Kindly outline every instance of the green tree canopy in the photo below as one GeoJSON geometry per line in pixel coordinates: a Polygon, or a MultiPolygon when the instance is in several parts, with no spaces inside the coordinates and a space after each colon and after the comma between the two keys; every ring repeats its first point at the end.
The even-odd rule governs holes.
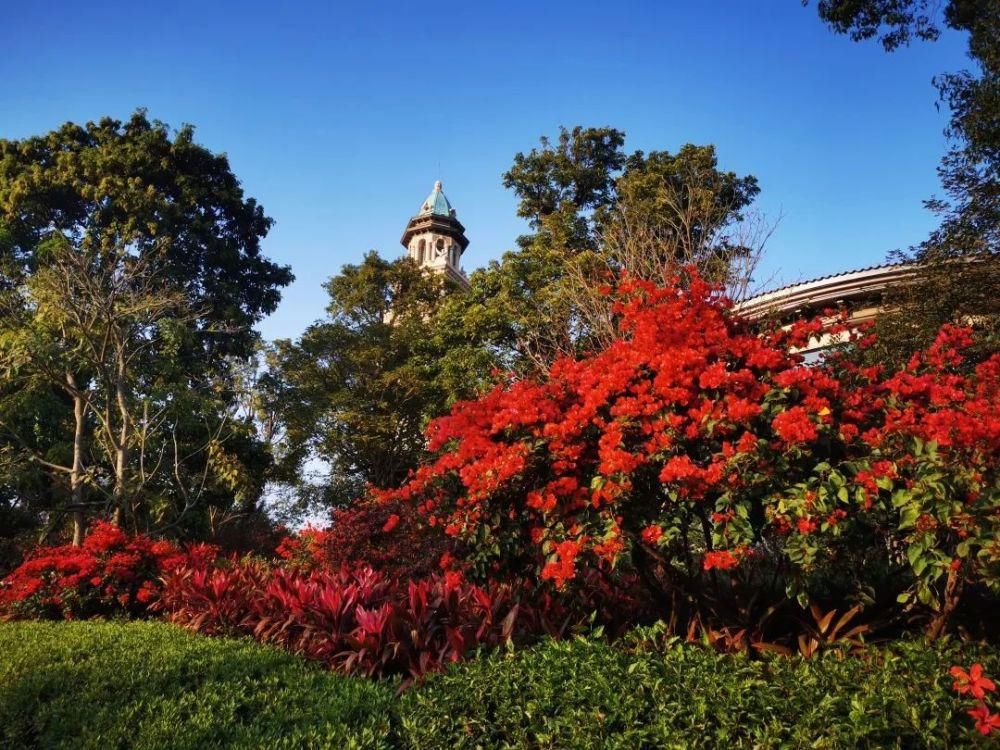
{"type": "MultiPolygon", "coordinates": [[[[511,169],[503,175],[503,185],[513,191],[519,200],[518,215],[529,220],[530,226],[541,234],[554,233],[558,241],[580,250],[595,246],[594,225],[588,221],[588,215],[605,208],[614,200],[614,179],[625,163],[624,145],[625,133],[611,127],[587,128],[577,126],[570,130],[561,128],[554,144],[546,135],[540,139],[540,147],[532,149],[528,154],[516,153],[511,169]]],[[[522,247],[538,243],[538,236],[529,235],[518,239],[522,247]]]]}
{"type": "Polygon", "coordinates": [[[608,272],[626,271],[638,277],[661,281],[689,262],[699,267],[704,276],[726,283],[739,277],[746,283],[761,248],[736,229],[759,192],[756,178],[719,169],[715,147],[686,144],[677,151],[625,152],[625,133],[614,128],[562,128],[555,139],[542,138],[540,147],[517,155],[503,182],[520,200],[517,214],[528,219],[533,232],[518,238],[519,248],[471,275],[471,291],[445,303],[441,315],[447,323],[437,326],[447,368],[458,369],[456,362],[474,368],[480,383],[491,368],[524,372],[544,368],[557,354],[593,347],[609,335],[606,302],[597,292],[608,272]]]}
{"type": "Polygon", "coordinates": [[[340,508],[363,494],[366,485],[384,489],[402,481],[424,453],[423,429],[428,418],[441,412],[447,406],[447,394],[440,384],[440,364],[432,346],[434,317],[450,287],[446,279],[426,273],[409,257],[387,262],[372,251],[358,265],[347,265],[324,285],[330,296],[326,318],[311,325],[297,341],[278,340],[270,354],[270,370],[262,387],[281,427],[279,477],[306,493],[323,494],[309,499],[340,508]],[[302,480],[312,461],[320,460],[328,473],[321,487],[302,480]]]}
{"type": "Polygon", "coordinates": [[[210,355],[250,354],[255,337],[251,326],[277,307],[281,288],[292,281],[290,269],[273,263],[262,254],[260,242],[273,224],[253,198],[247,198],[225,155],[215,154],[194,142],[194,128],[186,125],[172,135],[165,123],[150,121],[141,109],[125,122],[109,118],[81,126],[70,122],[45,135],[18,140],[0,140],[0,223],[8,240],[3,245],[3,275],[9,282],[33,271],[40,241],[57,232],[82,250],[105,253],[127,251],[137,255],[156,253],[159,278],[184,290],[190,304],[201,312],[197,322],[198,342],[210,355]]]}
{"type": "Polygon", "coordinates": [[[929,342],[944,322],[976,322],[984,351],[995,351],[1000,343],[1000,296],[995,292],[1000,285],[1000,3],[990,0],[822,0],[817,6],[821,18],[834,30],[859,40],[877,37],[888,51],[915,40],[935,40],[943,27],[968,34],[969,69],[941,74],[934,79],[941,101],[952,113],[946,133],[951,144],[938,169],[945,195],[929,199],[925,204],[942,219],[939,227],[920,245],[894,254],[897,259],[919,263],[924,268],[917,281],[889,295],[895,312],[880,320],[880,357],[899,360],[929,342]]]}
{"type": "Polygon", "coordinates": [[[195,143],[190,125],[175,132],[139,111],[125,122],[108,118],[82,126],[69,123],[46,135],[16,141],[0,140],[0,273],[3,313],[0,322],[0,361],[8,382],[0,392],[0,453],[7,458],[0,483],[23,504],[34,498],[38,510],[62,510],[67,493],[76,518],[76,536],[80,535],[83,507],[112,514],[145,529],[207,524],[206,509],[256,503],[268,464],[248,418],[235,410],[236,364],[254,354],[258,336],[251,327],[278,304],[281,288],[293,279],[289,270],[265,258],[259,245],[272,223],[255,200],[246,197],[226,158],[195,143]],[[48,469],[48,492],[39,491],[39,468],[48,469]]]}

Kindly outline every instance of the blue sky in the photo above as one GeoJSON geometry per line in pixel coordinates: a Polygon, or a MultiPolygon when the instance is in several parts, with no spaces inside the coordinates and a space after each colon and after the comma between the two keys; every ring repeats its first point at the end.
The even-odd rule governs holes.
{"type": "Polygon", "coordinates": [[[268,2],[63,2],[12,2],[4,9],[0,35],[0,137],[15,138],[46,132],[64,121],[126,116],[138,106],[174,126],[194,123],[200,143],[229,155],[235,173],[278,223],[264,244],[271,258],[291,265],[297,277],[277,312],[260,326],[266,337],[293,336],[323,314],[326,298],[320,283],[371,248],[395,257],[405,223],[439,177],[472,242],[462,261],[468,271],[503,253],[524,228],[500,179],[514,155],[563,125],[610,125],[627,131],[627,148],[675,150],[685,142],[716,144],[722,167],[758,176],[762,190],[758,205],[770,217],[782,216],[760,276],[786,282],[881,262],[889,250],[921,240],[935,223],[920,202],[939,190],[935,167],[945,148],[946,113],[936,111],[932,75],[965,66],[964,39],[956,33],[888,55],[875,43],[857,44],[829,32],[799,0],[704,0],[697,2],[564,1],[284,3],[268,2]]]}

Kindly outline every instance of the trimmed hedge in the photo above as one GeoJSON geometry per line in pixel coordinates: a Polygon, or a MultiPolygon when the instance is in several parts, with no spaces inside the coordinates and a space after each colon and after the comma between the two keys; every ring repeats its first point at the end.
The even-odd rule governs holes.
{"type": "Polygon", "coordinates": [[[991,676],[1000,675],[1000,651],[953,645],[934,650],[914,641],[868,652],[867,658],[827,656],[811,661],[782,658],[753,661],[671,641],[666,644],[613,645],[593,640],[549,641],[522,651],[501,651],[455,666],[394,698],[396,684],[329,674],[292,656],[246,641],[197,636],[163,623],[115,623],[93,621],[82,623],[0,623],[0,748],[294,748],[509,749],[618,748],[944,748],[992,746],[989,739],[976,736],[964,702],[952,690],[948,667],[980,661],[991,676]]]}
{"type": "Polygon", "coordinates": [[[246,641],[204,638],[164,623],[144,622],[121,623],[92,621],[65,623],[0,623],[0,748],[100,748],[199,749],[218,748],[388,748],[393,690],[388,685],[348,678],[323,671],[290,655],[246,641]]]}
{"type": "Polygon", "coordinates": [[[985,747],[991,742],[975,734],[964,704],[952,691],[948,667],[980,660],[991,675],[1000,674],[1000,655],[968,649],[933,651],[918,643],[901,643],[886,651],[871,651],[872,659],[825,657],[811,661],[779,657],[760,662],[675,643],[664,650],[631,652],[619,646],[579,639],[565,642],[552,642],[518,653],[498,653],[461,665],[405,694],[399,711],[402,733],[413,750],[433,748],[678,748],[924,748],[985,747]]]}

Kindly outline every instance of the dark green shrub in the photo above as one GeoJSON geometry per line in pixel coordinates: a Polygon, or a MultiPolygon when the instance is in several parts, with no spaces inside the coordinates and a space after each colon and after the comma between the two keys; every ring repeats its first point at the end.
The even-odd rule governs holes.
{"type": "Polygon", "coordinates": [[[90,622],[82,623],[0,623],[0,748],[148,748],[158,750],[178,748],[391,748],[389,737],[392,686],[325,673],[290,655],[245,641],[205,638],[162,623],[90,622]]]}
{"type": "Polygon", "coordinates": [[[951,689],[950,665],[979,659],[991,674],[1000,673],[1000,654],[927,648],[919,643],[903,643],[885,651],[870,651],[870,658],[841,658],[831,654],[812,661],[784,658],[755,661],[674,643],[661,651],[628,649],[593,641],[549,642],[518,653],[499,653],[458,666],[404,695],[399,711],[404,746],[414,749],[439,748],[921,748],[985,746],[988,741],[975,736],[963,703],[951,689]]]}
{"type": "Polygon", "coordinates": [[[640,633],[616,644],[593,640],[547,641],[524,651],[501,651],[455,666],[394,698],[394,685],[322,672],[299,659],[249,642],[192,635],[163,623],[13,623],[0,625],[0,748],[157,748],[255,748],[546,749],[747,748],[880,748],[990,747],[990,739],[977,735],[966,711],[971,703],[953,691],[949,667],[980,662],[991,676],[1000,675],[1000,651],[947,644],[931,649],[915,641],[867,651],[864,657],[839,657],[834,651],[812,661],[784,657],[754,661],[640,633]]]}

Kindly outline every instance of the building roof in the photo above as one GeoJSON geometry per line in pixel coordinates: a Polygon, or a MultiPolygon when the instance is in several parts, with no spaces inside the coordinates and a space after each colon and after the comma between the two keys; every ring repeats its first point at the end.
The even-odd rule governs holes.
{"type": "Polygon", "coordinates": [[[914,273],[915,265],[907,263],[896,263],[875,266],[843,272],[785,286],[744,300],[736,305],[736,310],[750,317],[758,317],[773,313],[786,313],[825,307],[831,307],[874,294],[879,294],[892,284],[900,282],[914,273]]]}
{"type": "Polygon", "coordinates": [[[417,216],[434,215],[449,217],[455,216],[455,212],[442,190],[442,184],[439,179],[435,183],[432,191],[422,205],[420,210],[417,216]]]}
{"type": "Polygon", "coordinates": [[[415,234],[431,231],[451,237],[457,241],[462,251],[468,246],[469,242],[464,233],[464,227],[457,218],[456,213],[442,191],[442,182],[437,180],[431,193],[423,203],[418,214],[410,219],[402,236],[401,243],[404,247],[408,247],[411,239],[415,234]]]}

